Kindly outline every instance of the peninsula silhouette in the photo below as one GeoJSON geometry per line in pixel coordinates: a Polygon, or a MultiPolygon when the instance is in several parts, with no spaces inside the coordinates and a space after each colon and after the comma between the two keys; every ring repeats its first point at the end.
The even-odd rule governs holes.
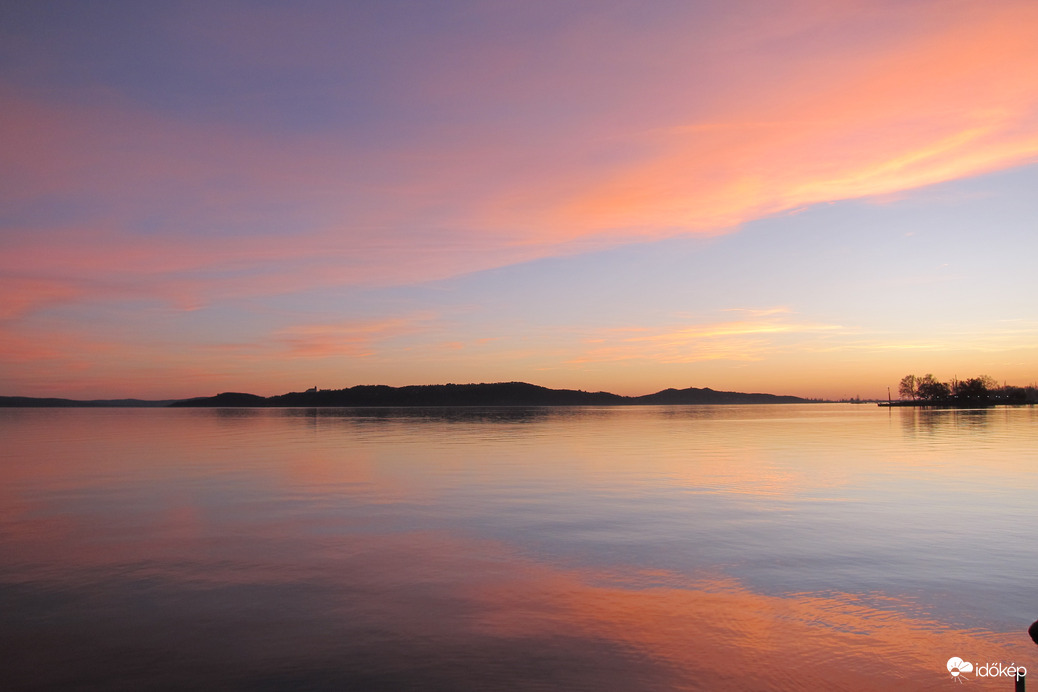
{"type": "Polygon", "coordinates": [[[501,383],[417,385],[395,387],[384,385],[362,385],[341,389],[312,389],[267,397],[241,392],[226,392],[215,395],[178,400],[150,401],[135,399],[103,400],[77,400],[62,398],[45,398],[0,396],[0,407],[333,407],[424,407],[447,406],[573,406],[806,403],[821,400],[762,393],[748,393],[721,391],[705,388],[668,389],[642,396],[624,396],[602,391],[596,392],[566,389],[553,389],[521,382],[501,383]]]}
{"type": "Polygon", "coordinates": [[[811,400],[793,396],[716,391],[709,388],[666,389],[653,394],[631,397],[611,393],[564,389],[552,389],[522,382],[501,383],[418,385],[398,387],[382,385],[362,385],[336,390],[321,390],[315,389],[263,398],[252,394],[227,392],[213,396],[177,401],[170,405],[180,407],[212,407],[216,406],[265,407],[472,406],[582,406],[656,404],[732,404],[805,403],[811,400]]]}

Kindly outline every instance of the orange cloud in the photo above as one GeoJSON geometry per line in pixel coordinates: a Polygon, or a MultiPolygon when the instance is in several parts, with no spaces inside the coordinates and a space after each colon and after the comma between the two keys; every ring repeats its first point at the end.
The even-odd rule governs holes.
{"type": "MultiPolygon", "coordinates": [[[[620,236],[634,229],[647,236],[680,231],[711,231],[782,210],[831,200],[884,194],[1032,162],[1038,159],[1038,96],[1025,66],[1038,64],[1038,8],[1030,3],[987,4],[981,12],[973,6],[925,5],[942,16],[877,5],[877,13],[904,25],[869,43],[852,35],[845,47],[821,41],[818,53],[795,56],[773,54],[734,68],[732,92],[706,120],[678,123],[641,135],[655,153],[636,165],[618,167],[580,195],[558,206],[559,227],[581,236],[611,230],[620,236]],[[780,68],[768,69],[765,60],[786,61],[795,69],[778,80],[769,81],[780,68]]],[[[828,28],[837,34],[851,32],[850,23],[870,18],[854,5],[828,28]]]]}
{"type": "Polygon", "coordinates": [[[788,313],[785,309],[739,311],[746,313],[748,319],[694,325],[685,327],[629,328],[607,330],[585,340],[591,346],[569,362],[573,364],[630,360],[644,360],[656,363],[690,363],[712,360],[759,360],[776,348],[775,337],[797,335],[844,333],[848,330],[840,325],[792,322],[781,316],[788,313]]]}

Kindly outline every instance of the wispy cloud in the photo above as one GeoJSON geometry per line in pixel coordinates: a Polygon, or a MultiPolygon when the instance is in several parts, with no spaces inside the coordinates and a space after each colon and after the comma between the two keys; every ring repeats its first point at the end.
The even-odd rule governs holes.
{"type": "MultiPolygon", "coordinates": [[[[687,12],[653,14],[638,32],[610,12],[587,24],[569,16],[556,32],[532,37],[502,31],[502,41],[469,46],[501,79],[480,78],[479,100],[458,71],[465,44],[421,66],[424,88],[407,98],[416,114],[423,104],[441,114],[439,121],[403,118],[409,135],[373,143],[332,122],[316,129],[279,131],[158,111],[101,84],[69,100],[0,81],[5,141],[0,147],[4,201],[11,209],[37,207],[54,200],[85,206],[77,222],[7,226],[2,271],[35,280],[83,278],[64,298],[89,295],[100,278],[117,281],[145,274],[153,287],[188,272],[202,302],[230,287],[236,293],[362,283],[404,283],[436,278],[587,248],[684,233],[723,233],[753,218],[834,199],[880,195],[1038,160],[1038,99],[1025,66],[1038,63],[1038,9],[1032,3],[986,2],[983,13],[968,4],[878,2],[803,6],[799,11],[750,13],[737,22],[723,9],[706,18],[687,12]],[[628,67],[610,71],[588,59],[627,46],[628,67]],[[541,40],[545,55],[518,60],[525,39],[541,40]],[[519,108],[514,117],[503,117],[493,106],[519,108]],[[551,80],[535,67],[552,64],[551,80]],[[226,277],[209,285],[207,274],[226,277]]],[[[309,49],[277,57],[292,64],[333,51],[309,49]]],[[[275,59],[247,49],[232,56],[237,61],[275,59]]],[[[238,34],[228,45],[254,45],[238,34]]]]}
{"type": "Polygon", "coordinates": [[[877,353],[907,351],[915,351],[937,353],[961,352],[1000,353],[1027,346],[1038,341],[1038,323],[1028,320],[1014,320],[974,325],[974,329],[964,330],[959,325],[949,324],[928,326],[928,334],[913,333],[909,334],[878,330],[870,332],[859,330],[833,343],[805,344],[804,348],[813,352],[877,353]]]}
{"type": "Polygon", "coordinates": [[[376,355],[381,344],[405,336],[413,336],[430,332],[434,329],[436,316],[431,313],[379,320],[369,320],[322,324],[297,325],[280,329],[274,336],[275,341],[285,345],[289,358],[322,358],[338,356],[365,357],[376,355]]]}
{"type": "Polygon", "coordinates": [[[690,363],[712,360],[753,361],[760,360],[781,346],[778,337],[796,337],[802,339],[813,335],[845,333],[847,329],[841,325],[800,322],[784,317],[790,313],[784,307],[767,310],[739,310],[748,313],[745,320],[702,323],[684,326],[625,328],[605,330],[585,340],[586,347],[580,354],[569,361],[573,364],[618,361],[643,360],[655,363],[690,363]]]}

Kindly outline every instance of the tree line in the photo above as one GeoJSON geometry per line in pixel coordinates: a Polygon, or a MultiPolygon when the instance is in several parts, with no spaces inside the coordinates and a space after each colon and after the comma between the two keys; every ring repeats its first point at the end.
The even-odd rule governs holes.
{"type": "Polygon", "coordinates": [[[938,381],[933,375],[929,373],[920,377],[910,374],[902,378],[899,387],[899,397],[903,399],[934,404],[959,405],[1030,404],[1038,403],[1038,391],[1034,386],[1024,387],[1005,385],[1000,386],[991,376],[983,375],[963,380],[954,379],[949,382],[938,381]]]}

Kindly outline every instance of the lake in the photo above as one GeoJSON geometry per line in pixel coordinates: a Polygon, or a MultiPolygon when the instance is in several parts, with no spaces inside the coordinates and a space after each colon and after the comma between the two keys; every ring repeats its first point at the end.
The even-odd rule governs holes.
{"type": "Polygon", "coordinates": [[[439,690],[947,690],[965,678],[974,689],[1011,690],[1015,682],[986,664],[1027,666],[1038,690],[1038,650],[1025,631],[1038,614],[1038,411],[1031,407],[976,410],[883,409],[869,405],[806,405],[565,408],[381,409],[0,409],[0,678],[4,689],[439,690]],[[953,678],[946,663],[957,656],[974,668],[953,678]]]}

